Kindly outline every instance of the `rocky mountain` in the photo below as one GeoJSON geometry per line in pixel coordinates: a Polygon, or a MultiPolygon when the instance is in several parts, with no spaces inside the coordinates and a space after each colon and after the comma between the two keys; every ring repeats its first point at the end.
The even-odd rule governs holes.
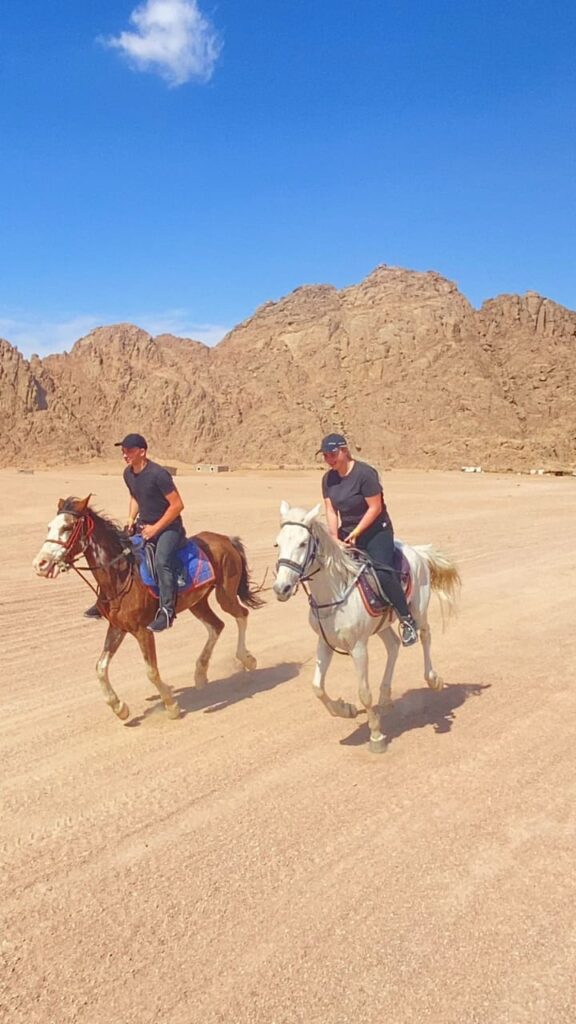
{"type": "Polygon", "coordinates": [[[152,454],[166,461],[227,463],[231,465],[312,464],[320,436],[334,429],[343,430],[363,456],[380,464],[445,468],[471,464],[497,469],[576,465],[576,412],[573,399],[576,383],[576,314],[534,293],[498,296],[475,310],[452,282],[433,272],[419,273],[382,265],[358,285],[341,290],[325,285],[299,288],[278,302],[268,302],[212,349],[194,341],[164,335],[154,338],[135,326],[123,324],[97,329],[76,343],[70,353],[26,360],[6,341],[0,341],[0,400],[5,424],[0,441],[1,465],[45,465],[114,456],[113,443],[131,429],[147,434],[152,454]]]}

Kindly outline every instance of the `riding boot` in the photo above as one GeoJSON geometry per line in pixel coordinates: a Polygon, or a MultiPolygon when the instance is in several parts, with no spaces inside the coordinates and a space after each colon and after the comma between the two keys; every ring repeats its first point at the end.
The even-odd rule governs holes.
{"type": "Polygon", "coordinates": [[[83,616],[90,619],[97,620],[102,618],[102,615],[96,603],[94,605],[88,608],[83,612],[83,616]]]}

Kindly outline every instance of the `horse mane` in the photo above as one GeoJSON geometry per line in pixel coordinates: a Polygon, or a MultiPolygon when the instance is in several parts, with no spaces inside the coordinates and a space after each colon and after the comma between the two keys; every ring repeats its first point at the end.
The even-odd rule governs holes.
{"type": "Polygon", "coordinates": [[[343,577],[346,582],[359,574],[359,564],[351,553],[338,542],[331,537],[325,525],[320,520],[316,520],[310,525],[318,542],[318,548],[323,560],[326,571],[335,582],[341,582],[343,577]]]}
{"type": "MultiPolygon", "coordinates": [[[[99,543],[114,553],[114,549],[120,550],[130,546],[130,539],[128,533],[112,518],[96,510],[93,506],[89,505],[86,510],[92,516],[99,543]]],[[[78,507],[81,499],[71,496],[65,499],[60,510],[63,514],[67,512],[74,515],[78,515],[78,507]]]]}
{"type": "MultiPolygon", "coordinates": [[[[349,583],[359,573],[359,564],[349,551],[331,537],[325,525],[318,519],[314,519],[309,525],[312,532],[318,544],[318,550],[322,560],[324,568],[333,584],[349,583]]],[[[295,522],[304,522],[304,518],[307,514],[307,510],[292,507],[289,512],[289,519],[295,522]]]]}

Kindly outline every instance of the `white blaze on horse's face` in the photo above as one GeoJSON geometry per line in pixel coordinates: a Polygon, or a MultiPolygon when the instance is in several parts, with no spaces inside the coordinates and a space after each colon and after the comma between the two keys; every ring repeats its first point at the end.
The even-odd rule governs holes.
{"type": "Polygon", "coordinates": [[[33,568],[37,575],[52,578],[58,574],[63,564],[66,551],[65,545],[69,538],[76,518],[65,513],[59,513],[48,525],[48,534],[41,548],[33,562],[33,568]]]}
{"type": "Polygon", "coordinates": [[[310,526],[321,510],[321,504],[309,511],[299,508],[291,508],[284,500],[280,507],[282,526],[276,540],[276,545],[278,549],[277,572],[276,580],[272,588],[278,600],[286,601],[294,594],[302,577],[310,568],[309,560],[312,542],[310,526]]]}

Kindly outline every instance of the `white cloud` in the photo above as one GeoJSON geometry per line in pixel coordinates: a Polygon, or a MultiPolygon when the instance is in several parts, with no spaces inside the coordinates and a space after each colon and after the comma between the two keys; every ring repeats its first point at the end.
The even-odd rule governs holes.
{"type": "Polygon", "coordinates": [[[87,314],[59,319],[53,319],[21,315],[17,313],[12,315],[0,315],[0,336],[18,348],[27,359],[34,353],[43,356],[53,353],[60,353],[69,349],[74,342],[98,325],[98,319],[87,314]]]}
{"type": "Polygon", "coordinates": [[[181,85],[194,78],[203,81],[209,81],[221,49],[221,42],[212,24],[200,11],[197,0],[146,0],[132,11],[129,19],[136,31],[123,31],[119,35],[102,40],[104,44],[119,51],[135,70],[156,72],[172,86],[181,85]]]}
{"type": "Polygon", "coordinates": [[[135,324],[154,336],[165,333],[200,341],[209,346],[217,344],[231,328],[219,324],[195,323],[184,310],[171,310],[163,312],[136,312],[132,315],[111,316],[81,315],[57,318],[44,318],[17,314],[5,315],[0,314],[0,336],[16,347],[27,359],[34,353],[41,356],[68,351],[75,342],[97,327],[123,322],[135,324]]]}

